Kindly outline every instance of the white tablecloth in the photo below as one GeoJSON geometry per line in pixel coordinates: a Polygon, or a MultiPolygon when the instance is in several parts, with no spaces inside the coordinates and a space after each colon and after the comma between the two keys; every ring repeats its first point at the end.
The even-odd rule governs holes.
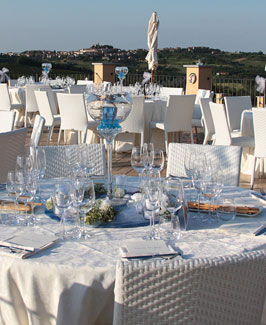
{"type": "MultiPolygon", "coordinates": [[[[27,260],[20,260],[13,256],[0,256],[1,261],[0,266],[0,324],[22,325],[31,324],[36,325],[55,324],[59,325],[90,324],[112,324],[113,298],[113,293],[115,278],[115,266],[120,257],[118,250],[128,239],[141,239],[147,231],[147,227],[112,229],[103,228],[91,229],[95,237],[83,242],[69,241],[64,241],[46,251],[27,260]]],[[[219,223],[208,229],[202,227],[200,223],[193,221],[194,229],[184,232],[178,244],[179,249],[182,250],[184,259],[230,255],[250,250],[266,248],[265,236],[254,237],[253,231],[260,225],[266,222],[266,211],[263,210],[260,216],[253,218],[238,218],[234,221],[226,224],[219,223]]],[[[11,227],[0,225],[0,238],[19,232],[29,231],[29,237],[31,231],[46,234],[57,233],[60,224],[43,214],[40,214],[40,226],[28,229],[11,227]]],[[[248,190],[233,188],[233,196],[241,197],[247,195],[248,190]]],[[[135,207],[127,209],[127,215],[136,216],[135,207]]],[[[45,190],[47,197],[50,192],[45,190]]]]}

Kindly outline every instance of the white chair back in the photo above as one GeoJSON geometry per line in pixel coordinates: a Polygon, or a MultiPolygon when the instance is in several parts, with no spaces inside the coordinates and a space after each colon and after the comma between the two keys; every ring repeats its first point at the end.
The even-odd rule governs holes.
{"type": "Polygon", "coordinates": [[[162,87],[160,91],[160,95],[163,96],[168,97],[170,95],[183,95],[183,88],[166,87],[162,87]]]}
{"type": "Polygon", "coordinates": [[[87,85],[72,85],[69,89],[69,93],[72,94],[83,94],[87,91],[86,90],[87,85]]]}
{"type": "Polygon", "coordinates": [[[263,317],[266,288],[265,272],[266,266],[266,250],[260,250],[236,255],[211,258],[198,258],[186,260],[180,258],[170,261],[156,260],[152,262],[142,261],[129,262],[125,261],[118,262],[116,269],[114,317],[113,325],[132,324],[191,324],[195,325],[204,324],[264,324],[263,317]]]}
{"type": "Polygon", "coordinates": [[[0,133],[0,150],[1,154],[0,165],[0,183],[5,183],[6,181],[8,172],[15,170],[16,164],[16,156],[25,154],[25,147],[27,132],[27,128],[22,129],[15,130],[8,132],[4,133],[0,133]]]}
{"type": "Polygon", "coordinates": [[[7,85],[6,83],[2,83],[1,85],[0,83],[0,110],[10,111],[11,109],[11,103],[9,94],[7,85]]]}
{"type": "Polygon", "coordinates": [[[40,85],[36,85],[28,84],[26,86],[26,108],[25,108],[27,112],[38,112],[38,107],[35,96],[35,90],[39,90],[41,86],[40,85]]]}
{"type": "Polygon", "coordinates": [[[94,83],[93,80],[77,80],[77,85],[90,85],[94,83]]]}
{"type": "Polygon", "coordinates": [[[126,120],[124,121],[120,124],[122,128],[122,132],[141,133],[143,132],[144,128],[144,96],[132,96],[132,108],[130,113],[126,120]]]}
{"type": "Polygon", "coordinates": [[[45,178],[64,177],[69,177],[70,173],[70,168],[68,167],[75,166],[78,162],[78,155],[80,148],[84,149],[86,147],[90,156],[92,156],[95,164],[92,174],[95,176],[103,177],[106,173],[106,167],[105,146],[102,144],[82,144],[80,145],[68,145],[46,146],[41,146],[45,150],[46,156],[46,165],[45,178]],[[66,151],[70,149],[70,152],[67,156],[66,151]]]}
{"type": "Polygon", "coordinates": [[[240,168],[242,149],[240,146],[228,146],[206,145],[195,144],[173,143],[169,143],[169,151],[167,168],[166,175],[167,176],[187,177],[185,166],[185,155],[195,151],[198,152],[204,153],[208,161],[211,161],[214,170],[222,170],[224,175],[224,185],[237,186],[239,185],[240,172],[240,168]]]}
{"type": "Polygon", "coordinates": [[[57,96],[59,108],[61,119],[61,130],[67,130],[86,131],[88,126],[88,121],[86,109],[84,101],[84,97],[83,94],[64,94],[58,93],[57,96]]]}
{"type": "Polygon", "coordinates": [[[52,112],[47,92],[45,91],[41,91],[37,90],[39,91],[35,91],[35,94],[36,100],[40,114],[45,120],[45,126],[49,126],[48,127],[53,125],[54,118],[52,112]]]}
{"type": "Polygon", "coordinates": [[[252,109],[253,115],[254,135],[255,141],[255,147],[254,156],[257,157],[266,157],[266,109],[264,108],[254,108],[252,109]]]}
{"type": "Polygon", "coordinates": [[[209,98],[202,98],[199,100],[200,110],[201,108],[203,122],[205,135],[203,144],[207,144],[211,139],[215,132],[214,126],[210,109],[209,104],[211,101],[211,99],[209,98]]]}
{"type": "Polygon", "coordinates": [[[38,90],[42,91],[46,91],[48,97],[51,110],[53,115],[59,114],[58,113],[58,105],[56,95],[56,91],[55,91],[50,88],[44,88],[42,87],[38,90]]]}
{"type": "Polygon", "coordinates": [[[0,111],[0,132],[8,132],[13,130],[14,126],[14,124],[16,112],[12,111],[0,111]]]}
{"type": "Polygon", "coordinates": [[[165,115],[164,125],[167,132],[172,132],[187,131],[191,132],[192,128],[192,117],[194,106],[195,99],[196,95],[170,95],[169,97],[165,115]]]}
{"type": "Polygon", "coordinates": [[[210,102],[209,104],[213,122],[215,131],[215,144],[218,145],[231,145],[231,135],[229,129],[228,122],[226,116],[225,109],[223,104],[215,104],[217,103],[210,102]]]}
{"type": "Polygon", "coordinates": [[[241,116],[243,110],[251,109],[252,108],[251,97],[249,96],[233,96],[231,97],[224,97],[224,99],[226,111],[228,122],[230,132],[231,131],[236,130],[240,130],[241,116]]]}
{"type": "Polygon", "coordinates": [[[211,98],[211,93],[213,96],[213,92],[212,92],[209,90],[202,89],[198,89],[197,95],[195,100],[195,104],[199,104],[200,103],[200,99],[203,98],[211,98]]]}
{"type": "Polygon", "coordinates": [[[32,131],[30,142],[30,147],[36,147],[40,145],[40,142],[44,126],[45,122],[45,120],[42,116],[38,115],[36,115],[32,131]]]}

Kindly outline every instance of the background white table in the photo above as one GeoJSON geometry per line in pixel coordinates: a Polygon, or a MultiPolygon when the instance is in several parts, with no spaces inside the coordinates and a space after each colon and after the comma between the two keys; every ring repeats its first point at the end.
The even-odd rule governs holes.
{"type": "MultiPolygon", "coordinates": [[[[147,227],[132,228],[112,229],[105,228],[91,229],[95,236],[87,241],[80,242],[74,241],[64,241],[52,248],[27,260],[20,260],[13,256],[9,257],[1,255],[0,272],[0,319],[3,324],[31,324],[35,325],[52,324],[62,325],[75,324],[111,324],[113,309],[113,293],[115,278],[115,266],[120,257],[118,250],[128,239],[141,240],[147,231],[147,227]]],[[[255,237],[252,232],[260,225],[266,222],[266,213],[264,209],[260,216],[253,218],[238,218],[234,221],[224,224],[219,223],[212,228],[207,229],[198,222],[193,220],[193,229],[183,233],[182,237],[178,243],[178,247],[182,250],[184,259],[230,255],[250,250],[256,250],[266,248],[265,235],[255,237]]],[[[60,224],[41,213],[40,218],[40,226],[32,228],[19,228],[0,225],[0,238],[19,232],[29,231],[29,237],[31,231],[46,234],[57,233],[60,224]]],[[[249,190],[233,188],[231,194],[244,200],[249,190]]],[[[126,214],[132,217],[136,216],[135,207],[126,209],[126,214]]],[[[45,186],[44,192],[48,197],[52,190],[45,186]]],[[[250,198],[248,199],[261,205],[262,202],[250,198]]]]}

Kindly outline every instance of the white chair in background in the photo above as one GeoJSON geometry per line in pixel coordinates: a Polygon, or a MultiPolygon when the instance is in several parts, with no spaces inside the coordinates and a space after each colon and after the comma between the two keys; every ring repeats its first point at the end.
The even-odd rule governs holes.
{"type": "Polygon", "coordinates": [[[46,146],[41,146],[45,150],[46,156],[46,163],[45,178],[64,177],[70,177],[70,167],[76,166],[79,161],[79,153],[80,149],[84,150],[86,147],[89,156],[94,163],[94,167],[92,171],[93,176],[103,177],[106,173],[106,159],[105,148],[104,144],[83,144],[79,145],[68,145],[46,146]]]}
{"type": "Polygon", "coordinates": [[[86,91],[87,86],[85,85],[73,85],[69,87],[69,93],[72,94],[84,94],[86,91]]]}
{"type": "Polygon", "coordinates": [[[194,107],[195,95],[170,95],[168,101],[166,109],[164,121],[154,121],[150,122],[151,129],[156,128],[164,130],[165,144],[166,153],[168,153],[168,132],[189,132],[191,137],[191,143],[193,143],[192,124],[192,116],[194,107]]]}
{"type": "Polygon", "coordinates": [[[0,111],[0,133],[4,132],[8,132],[13,130],[14,129],[14,125],[16,112],[12,111],[0,111]]]}
{"type": "Polygon", "coordinates": [[[239,132],[239,135],[241,135],[240,125],[241,121],[241,116],[243,111],[252,108],[251,97],[249,96],[230,96],[228,97],[224,97],[224,100],[227,117],[230,132],[239,132]]]}
{"type": "Polygon", "coordinates": [[[185,324],[196,325],[215,324],[219,325],[232,324],[265,324],[264,309],[266,290],[266,277],[265,273],[266,265],[266,250],[261,250],[236,255],[211,258],[198,258],[186,260],[181,258],[170,261],[156,260],[152,262],[142,261],[130,262],[126,261],[118,262],[116,269],[116,276],[114,293],[115,297],[113,325],[148,324],[185,324]]]}
{"type": "Polygon", "coordinates": [[[0,165],[0,183],[5,183],[7,178],[8,171],[14,171],[16,166],[16,159],[18,155],[25,155],[25,147],[27,132],[27,128],[15,130],[8,132],[0,134],[0,150],[1,154],[0,165]]]}
{"type": "Polygon", "coordinates": [[[34,123],[31,135],[30,143],[30,147],[36,147],[40,145],[40,142],[44,126],[45,122],[45,120],[42,116],[38,115],[36,115],[34,122],[34,123]]]}
{"type": "Polygon", "coordinates": [[[214,123],[215,133],[215,140],[212,144],[221,145],[238,145],[238,146],[254,148],[254,137],[242,136],[238,136],[232,137],[230,132],[226,115],[224,105],[222,104],[218,104],[211,102],[209,104],[213,122],[214,123]]]}
{"type": "Polygon", "coordinates": [[[53,115],[50,104],[47,92],[45,91],[35,91],[35,94],[36,100],[40,114],[45,120],[45,126],[48,127],[47,145],[49,145],[53,132],[54,126],[60,126],[61,120],[61,119],[60,115],[53,115]]]}
{"type": "Polygon", "coordinates": [[[202,120],[202,113],[200,105],[200,99],[210,99],[211,102],[213,97],[213,92],[209,90],[202,89],[198,89],[198,90],[195,101],[192,119],[192,127],[196,128],[195,129],[197,141],[198,143],[198,127],[203,127],[202,120]]]}
{"type": "Polygon", "coordinates": [[[22,104],[12,104],[11,101],[7,85],[7,84],[2,83],[4,84],[0,84],[0,110],[8,111],[13,110],[17,110],[24,109],[24,105],[22,104]]]}
{"type": "Polygon", "coordinates": [[[164,97],[168,97],[170,95],[183,95],[184,93],[184,92],[183,88],[166,87],[162,87],[160,91],[160,95],[164,97]]]}
{"type": "Polygon", "coordinates": [[[213,141],[215,137],[215,131],[211,113],[210,109],[209,104],[211,101],[211,99],[209,98],[203,98],[199,100],[199,101],[202,117],[202,122],[204,130],[204,139],[203,144],[208,144],[209,141],[213,141]]]}
{"type": "MultiPolygon", "coordinates": [[[[58,107],[57,99],[56,94],[58,91],[61,92],[62,92],[61,90],[52,90],[52,88],[42,88],[42,87],[38,90],[42,91],[46,91],[49,101],[49,102],[51,109],[53,115],[58,115],[59,110],[58,107]]],[[[64,91],[63,92],[67,92],[67,90],[62,90],[64,91]]]]}
{"type": "Polygon", "coordinates": [[[38,106],[36,100],[35,94],[35,90],[39,90],[41,88],[50,88],[50,86],[43,85],[39,85],[27,84],[26,87],[26,105],[25,110],[24,125],[26,128],[28,121],[28,114],[30,113],[34,113],[38,112],[38,106]]]}
{"type": "Polygon", "coordinates": [[[185,158],[186,154],[190,154],[192,152],[197,152],[204,153],[208,161],[210,161],[214,170],[222,170],[224,177],[224,184],[231,186],[239,186],[240,170],[242,148],[238,146],[230,146],[206,145],[194,144],[174,143],[170,143],[169,146],[168,160],[166,173],[166,177],[170,176],[183,177],[187,177],[185,166],[185,158]]]}
{"type": "MultiPolygon", "coordinates": [[[[257,158],[266,158],[266,112],[265,108],[254,108],[252,109],[253,115],[254,135],[255,143],[254,158],[252,171],[250,184],[251,188],[252,190],[254,185],[255,174],[256,164],[257,158]]],[[[260,171],[261,171],[263,164],[261,160],[260,163],[260,171]]]]}
{"type": "Polygon", "coordinates": [[[77,85],[90,85],[94,83],[93,80],[77,80],[77,85]]]}
{"type": "Polygon", "coordinates": [[[94,121],[88,121],[88,118],[84,100],[83,94],[62,94],[58,93],[57,96],[59,108],[61,119],[61,123],[58,140],[58,144],[60,143],[62,130],[70,130],[79,131],[79,137],[80,139],[80,132],[84,133],[83,134],[83,140],[79,139],[79,142],[85,143],[87,134],[87,128],[92,129],[96,127],[98,123],[94,121]]]}
{"type": "Polygon", "coordinates": [[[140,134],[140,138],[141,138],[140,144],[143,145],[144,143],[144,127],[145,123],[144,116],[144,96],[132,96],[132,108],[130,113],[126,120],[121,123],[122,131],[119,135],[116,136],[115,142],[115,144],[117,140],[119,142],[120,134],[127,133],[133,133],[140,134]]]}

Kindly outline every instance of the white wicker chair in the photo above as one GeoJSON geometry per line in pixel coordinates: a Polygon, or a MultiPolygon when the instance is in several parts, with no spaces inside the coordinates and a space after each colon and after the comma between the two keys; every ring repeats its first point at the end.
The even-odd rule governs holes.
{"type": "Polygon", "coordinates": [[[36,147],[40,145],[40,142],[44,126],[45,122],[45,120],[42,116],[38,115],[36,115],[32,131],[30,142],[30,147],[36,147]]]}
{"type": "Polygon", "coordinates": [[[166,153],[168,153],[168,132],[190,132],[191,138],[191,143],[193,143],[192,124],[192,117],[195,99],[196,95],[192,95],[180,96],[170,95],[168,101],[164,121],[154,121],[150,122],[151,128],[158,128],[164,130],[165,140],[165,145],[166,153]]]}
{"type": "Polygon", "coordinates": [[[120,124],[122,128],[122,132],[117,136],[115,140],[115,145],[117,140],[119,142],[120,134],[127,133],[133,133],[140,134],[141,138],[140,142],[142,146],[144,143],[144,127],[145,123],[144,118],[145,118],[144,111],[144,96],[132,96],[132,109],[129,115],[125,121],[120,124]]]}
{"type": "Polygon", "coordinates": [[[113,325],[129,325],[133,324],[144,325],[162,324],[207,325],[234,325],[238,324],[255,325],[263,324],[263,310],[266,293],[266,250],[261,250],[233,256],[185,260],[144,262],[146,261],[132,262],[118,262],[116,271],[114,317],[113,325]]]}
{"type": "Polygon", "coordinates": [[[224,97],[225,106],[227,117],[229,128],[231,132],[234,131],[239,131],[240,133],[240,129],[241,115],[244,110],[250,109],[252,108],[251,97],[249,96],[231,96],[227,97],[224,97]]]}
{"type": "Polygon", "coordinates": [[[242,148],[237,146],[227,146],[207,145],[191,144],[169,143],[169,151],[167,167],[166,176],[170,176],[187,177],[184,165],[185,155],[188,150],[196,150],[205,154],[208,161],[209,159],[212,163],[214,170],[218,169],[223,171],[224,177],[224,184],[226,185],[239,186],[240,168],[241,156],[242,152],[242,148]]]}
{"type": "Polygon", "coordinates": [[[266,141],[265,143],[266,135],[266,110],[263,108],[254,108],[252,109],[253,113],[253,117],[254,133],[255,142],[254,159],[251,177],[251,180],[250,185],[252,189],[254,185],[255,171],[257,158],[266,158],[266,141]]]}
{"type": "Polygon", "coordinates": [[[225,109],[223,104],[218,104],[210,102],[209,104],[213,122],[214,123],[215,133],[215,140],[214,144],[219,145],[235,145],[245,147],[249,147],[254,148],[254,137],[242,136],[237,136],[237,134],[233,137],[231,134],[226,116],[225,109]]]}
{"type": "Polygon", "coordinates": [[[25,154],[25,145],[27,133],[27,128],[15,130],[8,132],[0,134],[0,150],[1,154],[0,165],[0,183],[5,183],[6,181],[8,171],[12,171],[15,170],[16,162],[16,156],[25,154]]]}
{"type": "Polygon", "coordinates": [[[45,150],[46,156],[46,165],[45,178],[64,177],[69,177],[69,158],[66,154],[66,151],[69,147],[71,151],[71,159],[70,164],[75,165],[78,161],[78,155],[79,149],[85,146],[89,149],[89,153],[93,158],[95,162],[95,166],[93,170],[93,175],[101,177],[105,175],[106,171],[106,167],[105,146],[102,144],[83,144],[79,145],[68,145],[46,146],[41,146],[45,150]]]}
{"type": "Polygon", "coordinates": [[[15,111],[0,111],[0,133],[3,132],[8,132],[13,130],[14,126],[15,117],[16,113],[15,111]]]}

